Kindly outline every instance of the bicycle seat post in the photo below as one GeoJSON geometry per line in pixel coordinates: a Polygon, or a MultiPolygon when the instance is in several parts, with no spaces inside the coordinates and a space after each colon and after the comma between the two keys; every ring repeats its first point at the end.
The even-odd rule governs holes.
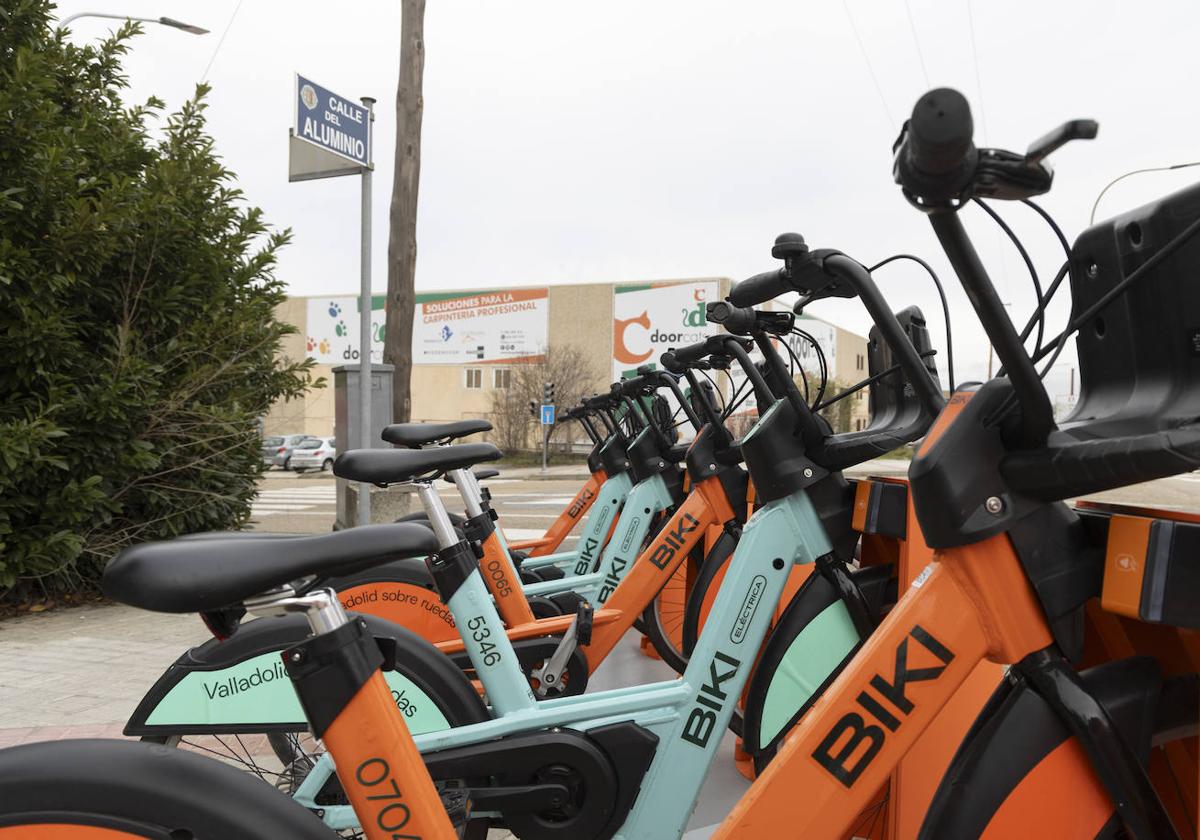
{"type": "Polygon", "coordinates": [[[451,547],[457,544],[459,540],[452,523],[438,494],[431,481],[415,481],[413,484],[425,510],[431,527],[438,541],[439,547],[443,549],[451,547]]]}

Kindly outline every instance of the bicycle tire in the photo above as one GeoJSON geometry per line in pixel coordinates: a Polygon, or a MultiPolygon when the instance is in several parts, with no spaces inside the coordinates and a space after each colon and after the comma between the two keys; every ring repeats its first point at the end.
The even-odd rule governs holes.
{"type": "Polygon", "coordinates": [[[286,837],[298,840],[329,840],[336,836],[320,819],[285,795],[226,765],[178,750],[129,741],[98,739],[80,739],[36,743],[0,750],[0,836],[37,838],[48,835],[52,826],[62,826],[61,837],[119,837],[123,833],[139,838],[222,840],[231,837],[258,840],[286,837]]]}

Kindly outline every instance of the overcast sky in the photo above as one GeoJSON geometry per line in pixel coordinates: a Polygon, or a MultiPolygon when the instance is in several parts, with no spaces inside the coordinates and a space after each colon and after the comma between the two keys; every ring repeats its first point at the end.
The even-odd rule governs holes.
{"type": "MultiPolygon", "coordinates": [[[[908,207],[890,177],[890,144],[916,98],[931,86],[957,86],[973,103],[978,144],[1019,149],[1068,118],[1093,117],[1102,125],[1098,140],[1067,147],[1055,156],[1056,189],[1042,200],[1072,239],[1086,227],[1093,200],[1107,182],[1127,170],[1200,159],[1195,81],[1200,75],[1200,4],[1181,2],[984,2],[829,0],[802,3],[626,2],[580,4],[543,0],[507,3],[434,0],[427,8],[424,134],[418,233],[417,285],[420,290],[716,276],[740,278],[774,267],[769,246],[780,231],[799,230],[813,247],[835,247],[869,264],[901,250],[924,256],[937,267],[951,298],[959,381],[984,376],[988,345],[923,216],[908,207]]],[[[384,290],[400,21],[398,3],[238,0],[92,0],[60,4],[61,16],[84,10],[173,16],[213,31],[200,37],[153,25],[135,42],[127,63],[133,101],[157,94],[173,109],[189,96],[211,60],[209,129],[247,196],[275,226],[293,228],[295,241],[282,255],[280,272],[295,295],[354,292],[359,278],[359,178],[288,184],[286,177],[293,76],[296,71],[346,96],[376,96],[374,289],[384,290]]],[[[979,210],[964,214],[1000,292],[1023,322],[1034,305],[1029,278],[1017,255],[979,210]]],[[[918,267],[902,264],[879,271],[879,283],[894,306],[920,305],[944,348],[940,308],[931,283],[918,267]]],[[[1199,169],[1129,178],[1107,193],[1098,215],[1112,215],[1199,179],[1199,169]]],[[[1001,205],[1049,282],[1063,255],[1047,228],[1024,206],[1001,205]]],[[[858,304],[838,301],[814,306],[811,312],[864,334],[870,323],[858,304]]],[[[101,37],[113,22],[83,19],[72,25],[76,41],[101,37]]],[[[1047,322],[1055,333],[1066,317],[1066,288],[1047,322]]],[[[1049,382],[1053,397],[1065,392],[1070,358],[1049,382]]]]}

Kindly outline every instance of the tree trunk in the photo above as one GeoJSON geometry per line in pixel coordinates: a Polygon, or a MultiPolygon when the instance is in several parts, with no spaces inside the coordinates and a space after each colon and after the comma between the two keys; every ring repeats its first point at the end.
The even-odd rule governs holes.
{"type": "Polygon", "coordinates": [[[395,366],[393,389],[393,422],[407,422],[411,417],[411,399],[410,388],[412,361],[413,319],[415,302],[416,228],[420,165],[421,128],[423,107],[422,86],[424,58],[423,21],[426,0],[402,0],[401,45],[399,79],[396,100],[396,137],[393,186],[389,216],[388,271],[387,305],[383,360],[395,366]]]}

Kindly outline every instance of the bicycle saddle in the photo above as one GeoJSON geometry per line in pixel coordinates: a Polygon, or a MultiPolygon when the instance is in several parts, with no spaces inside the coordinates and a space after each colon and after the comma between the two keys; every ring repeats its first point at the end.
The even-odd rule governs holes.
{"type": "Polygon", "coordinates": [[[394,445],[417,448],[433,443],[445,444],[453,440],[473,434],[489,431],[493,428],[491,423],[481,418],[441,423],[402,423],[385,426],[381,434],[383,440],[394,445]]]}
{"type": "Polygon", "coordinates": [[[235,533],[224,539],[217,537],[144,543],[125,549],[110,561],[103,575],[103,593],[117,601],[151,611],[181,613],[210,611],[237,604],[245,599],[305,577],[328,578],[402,558],[427,556],[438,549],[432,530],[421,524],[373,524],[321,535],[248,539],[235,533]]]}
{"type": "Polygon", "coordinates": [[[478,463],[499,459],[503,455],[495,445],[484,443],[452,445],[428,449],[368,449],[352,450],[339,455],[333,467],[334,474],[341,478],[381,485],[404,482],[423,477],[434,477],[447,471],[470,467],[478,463]]]}

